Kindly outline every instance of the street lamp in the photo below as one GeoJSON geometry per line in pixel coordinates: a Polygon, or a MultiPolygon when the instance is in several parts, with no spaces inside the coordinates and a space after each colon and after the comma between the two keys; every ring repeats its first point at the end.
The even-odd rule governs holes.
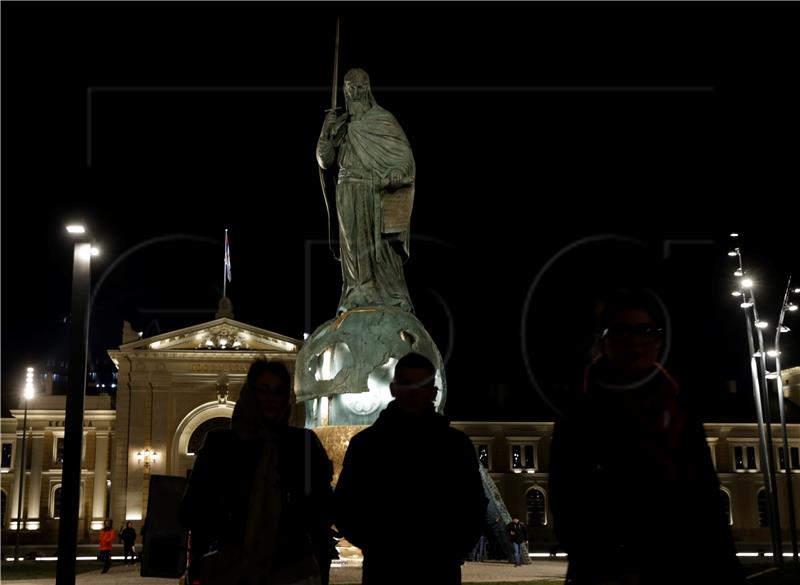
{"type": "Polygon", "coordinates": [[[33,380],[34,376],[34,368],[28,367],[26,371],[26,377],[23,394],[24,404],[23,429],[21,448],[21,462],[17,469],[19,476],[19,483],[16,530],[16,538],[14,552],[14,562],[18,562],[19,558],[18,552],[20,540],[20,533],[24,524],[22,516],[22,507],[24,495],[24,487],[26,460],[27,413],[29,400],[33,398],[34,394],[33,380]]]}
{"type": "MultiPolygon", "coordinates": [[[[773,448],[770,420],[769,398],[766,374],[766,351],[764,347],[762,329],[768,325],[759,319],[754,291],[755,285],[752,279],[746,277],[739,280],[740,290],[745,301],[739,305],[744,309],[754,398],[759,436],[764,486],[767,497],[767,505],[774,564],[782,564],[783,560],[777,497],[777,483],[775,478],[773,448]],[[755,347],[757,338],[759,348],[755,347]]],[[[746,276],[747,272],[744,268],[740,248],[736,247],[734,251],[738,262],[738,271],[746,276]]]]}
{"type": "Polygon", "coordinates": [[[62,469],[62,494],[58,541],[58,555],[56,578],[56,585],[74,585],[79,509],[82,441],[87,362],[91,269],[91,260],[95,253],[85,226],[77,224],[65,226],[74,241],[71,304],[71,323],[68,378],[68,392],[66,402],[64,448],[64,457],[62,469]]]}
{"type": "MultiPolygon", "coordinates": [[[[800,562],[800,557],[798,553],[798,544],[793,493],[791,458],[788,443],[784,404],[784,399],[781,374],[780,355],[780,343],[781,333],[788,332],[788,328],[783,325],[784,318],[787,310],[792,311],[796,310],[797,306],[789,302],[789,296],[791,289],[791,275],[788,280],[786,290],[780,312],[778,324],[776,328],[774,352],[776,380],[782,437],[789,513],[790,535],[793,559],[796,563],[800,562]]],[[[800,292],[800,289],[794,289],[795,292],[800,292]]]]}

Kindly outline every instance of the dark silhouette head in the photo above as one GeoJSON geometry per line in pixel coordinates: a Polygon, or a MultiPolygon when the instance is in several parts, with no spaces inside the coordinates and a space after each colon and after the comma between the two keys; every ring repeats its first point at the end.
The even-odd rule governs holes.
{"type": "Polygon", "coordinates": [[[419,414],[431,409],[438,391],[435,382],[436,369],[428,358],[420,354],[410,353],[399,360],[395,368],[394,378],[390,386],[390,391],[399,407],[410,414],[419,414]]]}
{"type": "Polygon", "coordinates": [[[638,375],[652,368],[657,361],[662,341],[663,327],[662,312],[652,293],[627,289],[614,292],[597,305],[598,340],[596,348],[597,357],[603,359],[612,368],[618,371],[627,371],[634,375],[638,375]]]}
{"type": "Polygon", "coordinates": [[[272,362],[261,359],[253,362],[248,372],[246,382],[242,387],[231,421],[231,427],[241,438],[250,439],[262,437],[274,426],[287,424],[291,410],[291,377],[285,365],[279,362],[272,362]]]}
{"type": "Polygon", "coordinates": [[[282,363],[263,360],[256,360],[249,369],[247,377],[247,385],[257,404],[259,412],[263,417],[271,421],[277,421],[283,416],[289,407],[291,391],[291,380],[288,370],[282,363]]]}

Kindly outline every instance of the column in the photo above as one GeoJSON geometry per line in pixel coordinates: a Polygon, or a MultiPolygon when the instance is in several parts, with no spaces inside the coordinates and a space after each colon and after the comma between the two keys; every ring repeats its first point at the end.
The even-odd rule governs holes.
{"type": "MultiPolygon", "coordinates": [[[[20,484],[22,475],[26,472],[21,468],[22,460],[22,433],[18,431],[18,436],[15,448],[14,459],[14,479],[12,491],[9,504],[7,511],[12,521],[10,528],[14,529],[17,520],[18,506],[20,495],[20,484]]],[[[24,517],[24,509],[22,513],[24,517]]]]}
{"type": "Polygon", "coordinates": [[[131,374],[129,359],[121,359],[118,375],[118,382],[116,408],[116,416],[114,426],[114,439],[111,475],[111,488],[112,500],[110,510],[110,514],[114,522],[114,526],[124,526],[125,517],[126,497],[125,493],[130,459],[129,438],[128,432],[130,421],[130,393],[129,382],[131,374]]]}
{"type": "Polygon", "coordinates": [[[31,442],[31,457],[30,476],[26,478],[28,499],[27,501],[26,528],[33,530],[38,530],[41,505],[41,487],[43,456],[44,442],[44,430],[35,430],[30,433],[28,438],[31,442]]]}
{"type": "Polygon", "coordinates": [[[92,504],[91,529],[98,530],[102,528],[103,524],[105,509],[107,473],[107,466],[109,446],[109,434],[107,430],[97,430],[95,433],[95,454],[94,477],[94,484],[92,504]]]}
{"type": "Polygon", "coordinates": [[[168,451],[175,429],[168,426],[169,416],[171,411],[169,402],[171,386],[171,381],[163,377],[152,382],[152,416],[151,441],[150,448],[158,452],[158,461],[151,466],[150,474],[166,474],[168,469],[168,451]]]}
{"type": "MultiPolygon", "coordinates": [[[[126,459],[128,467],[125,503],[125,516],[122,521],[133,520],[140,520],[144,517],[143,502],[144,478],[144,467],[136,461],[136,453],[145,449],[145,443],[149,438],[149,428],[150,422],[148,408],[150,388],[148,382],[134,379],[141,373],[135,371],[132,376],[131,387],[129,423],[128,434],[128,450],[126,459]]],[[[142,372],[146,378],[147,373],[142,372]]]]}

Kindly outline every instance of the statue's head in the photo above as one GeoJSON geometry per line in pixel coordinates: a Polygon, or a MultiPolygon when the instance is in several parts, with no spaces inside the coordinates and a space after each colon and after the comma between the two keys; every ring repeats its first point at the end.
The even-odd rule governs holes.
{"type": "Polygon", "coordinates": [[[344,77],[344,91],[347,109],[352,114],[359,114],[371,108],[375,103],[374,97],[371,92],[369,76],[363,69],[355,68],[348,71],[344,77]]]}

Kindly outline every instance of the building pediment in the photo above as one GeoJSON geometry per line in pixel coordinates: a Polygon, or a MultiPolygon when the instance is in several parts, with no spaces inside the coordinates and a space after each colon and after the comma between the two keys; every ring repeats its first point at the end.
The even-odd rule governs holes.
{"type": "Polygon", "coordinates": [[[257,352],[296,353],[302,346],[302,341],[249,325],[227,318],[221,318],[216,320],[147,338],[137,340],[121,345],[119,349],[126,352],[149,351],[149,352],[202,351],[236,352],[240,351],[257,352]]]}

